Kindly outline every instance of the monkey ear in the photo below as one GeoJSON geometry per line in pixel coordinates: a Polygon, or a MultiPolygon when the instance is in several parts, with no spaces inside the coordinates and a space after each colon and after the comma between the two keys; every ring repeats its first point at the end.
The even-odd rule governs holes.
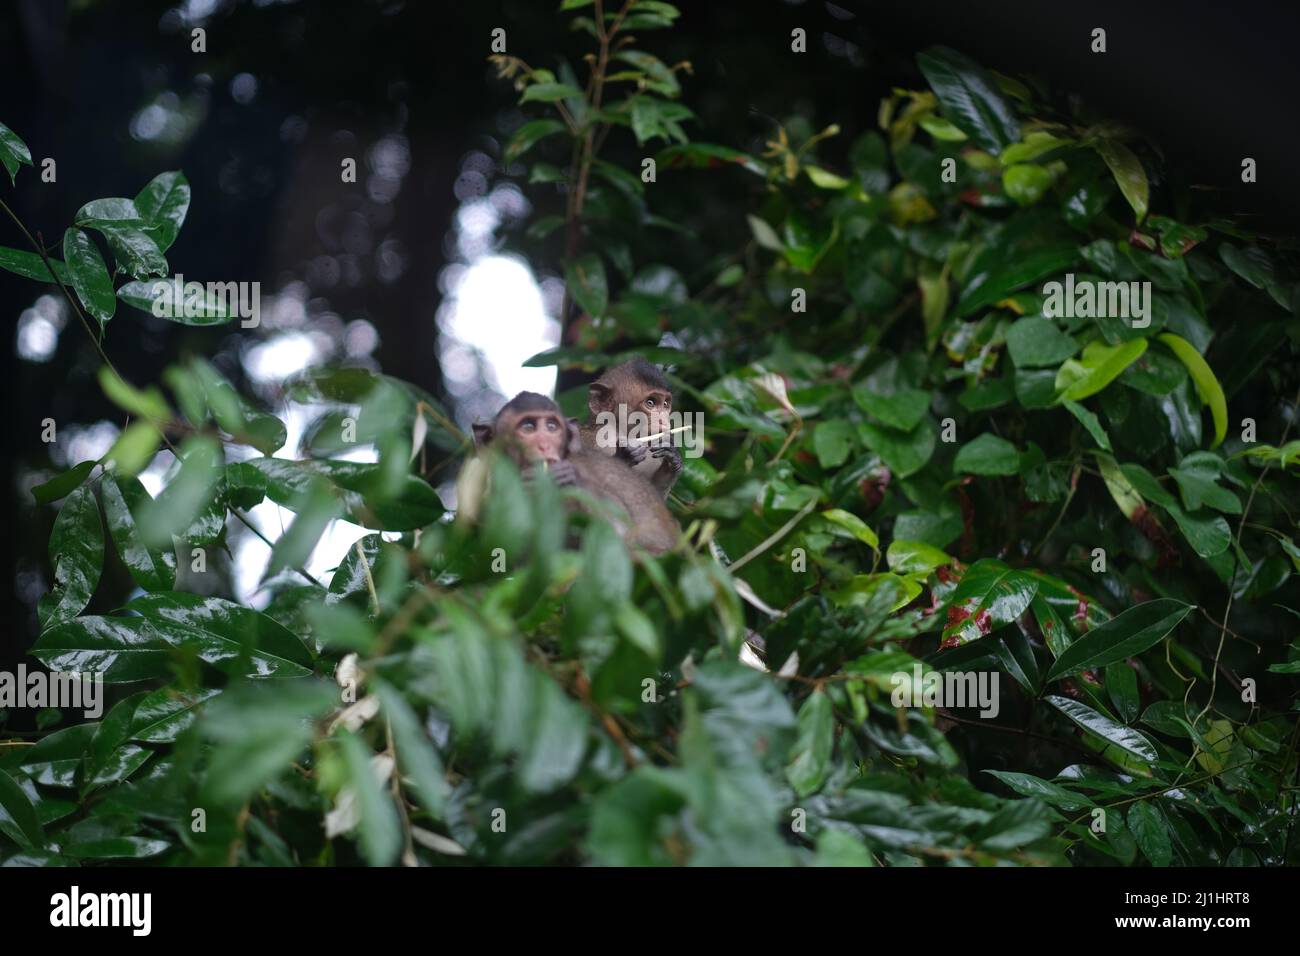
{"type": "Polygon", "coordinates": [[[593,382],[589,387],[588,407],[593,416],[610,409],[611,388],[601,382],[593,382]]]}
{"type": "Polygon", "coordinates": [[[473,434],[476,446],[481,448],[489,444],[492,438],[492,426],[488,424],[478,424],[476,423],[472,425],[473,434]]]}
{"type": "Polygon", "coordinates": [[[576,418],[571,417],[567,419],[568,451],[569,454],[582,451],[582,443],[580,429],[580,424],[576,418]]]}

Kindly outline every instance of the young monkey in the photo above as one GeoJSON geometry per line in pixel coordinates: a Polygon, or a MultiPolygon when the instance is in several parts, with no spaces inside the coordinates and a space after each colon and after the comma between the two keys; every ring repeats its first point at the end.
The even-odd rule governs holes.
{"type": "Polygon", "coordinates": [[[638,474],[644,476],[665,499],[683,469],[682,456],[668,433],[673,399],[672,391],[664,375],[652,364],[640,357],[606,371],[589,386],[589,422],[581,428],[582,445],[590,452],[614,457],[627,463],[638,474]],[[607,441],[608,430],[602,436],[601,415],[611,416],[618,426],[617,443],[607,441]],[[633,412],[643,415],[647,427],[629,429],[629,425],[637,425],[633,412]],[[638,440],[638,436],[659,435],[649,442],[638,440]]]}
{"type": "Polygon", "coordinates": [[[626,542],[660,555],[674,547],[680,534],[680,526],[651,484],[619,461],[583,450],[577,421],[564,418],[554,401],[537,393],[521,392],[503,407],[490,425],[473,425],[477,446],[498,448],[530,477],[538,462],[543,462],[558,485],[582,488],[593,495],[621,506],[627,513],[630,523],[613,522],[626,542]]]}

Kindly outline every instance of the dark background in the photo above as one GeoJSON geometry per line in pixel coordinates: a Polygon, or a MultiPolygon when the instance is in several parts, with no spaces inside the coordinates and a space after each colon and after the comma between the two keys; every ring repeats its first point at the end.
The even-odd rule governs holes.
{"type": "MultiPolygon", "coordinates": [[[[189,217],[168,258],[173,270],[198,279],[261,281],[264,296],[294,282],[307,283],[307,322],[335,336],[346,322],[364,318],[379,332],[374,364],[443,398],[434,315],[440,300],[439,273],[456,252],[450,240],[463,161],[475,150],[497,157],[506,132],[521,121],[512,91],[486,63],[492,28],[506,28],[510,52],[539,67],[565,56],[585,76],[580,60],[587,37],[567,31],[556,0],[487,0],[483,2],[202,0],[179,4],[141,0],[7,0],[0,9],[0,119],[27,141],[37,162],[50,155],[58,161],[58,183],[44,185],[30,168],[0,191],[29,226],[54,243],[84,201],[107,196],[131,196],[162,169],[183,169],[194,190],[189,217]],[[339,183],[339,159],[355,155],[365,183],[367,151],[387,136],[409,148],[409,168],[388,201],[374,201],[361,186],[339,183]],[[166,142],[132,136],[132,123],[150,104],[165,106],[179,126],[166,142]],[[190,28],[207,30],[207,53],[190,52],[190,28]],[[382,254],[400,249],[401,269],[383,276],[382,254]]],[[[829,160],[875,122],[877,103],[893,86],[920,87],[915,52],[942,42],[1008,75],[1037,74],[1062,95],[1078,94],[1101,115],[1129,122],[1163,147],[1173,177],[1206,187],[1207,207],[1251,213],[1262,228],[1292,236],[1300,201],[1293,170],[1300,144],[1295,115],[1297,8],[1252,3],[1014,2],[814,2],[685,0],[677,29],[641,36],[642,45],[669,63],[691,60],[682,100],[700,117],[692,136],[759,153],[775,119],[801,114],[817,128],[838,122],[846,133],[825,151],[829,160]],[[1259,183],[1240,184],[1240,162],[1247,155],[1258,161],[1259,183]],[[790,53],[790,30],[808,30],[808,54],[790,53]],[[1089,52],[1094,27],[1107,30],[1107,53],[1089,52]]],[[[27,487],[55,472],[39,434],[43,417],[65,424],[119,418],[94,382],[98,360],[84,332],[69,322],[49,362],[20,361],[14,349],[15,323],[45,289],[0,272],[0,306],[9,339],[3,353],[6,471],[0,667],[10,667],[35,636],[34,600],[51,573],[43,551],[54,511],[34,506],[27,487]]],[[[238,380],[240,348],[268,330],[190,329],[120,307],[104,346],[128,381],[151,384],[170,361],[189,352],[215,357],[223,371],[238,380]]],[[[745,228],[726,188],[709,201],[722,232],[745,228]]],[[[0,222],[0,244],[21,247],[21,237],[7,219],[0,222]]],[[[539,277],[555,270],[554,260],[531,263],[539,277]]]]}

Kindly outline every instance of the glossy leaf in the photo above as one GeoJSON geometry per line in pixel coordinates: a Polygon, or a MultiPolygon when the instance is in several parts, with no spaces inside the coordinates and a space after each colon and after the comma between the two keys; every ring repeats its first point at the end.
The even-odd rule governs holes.
{"type": "Polygon", "coordinates": [[[104,539],[98,504],[92,487],[83,485],[68,494],[54,523],[49,543],[49,556],[53,574],[53,587],[39,600],[38,615],[43,630],[73,618],[87,606],[99,582],[104,558],[104,539]]]}
{"type": "Polygon", "coordinates": [[[983,149],[997,154],[1020,139],[1019,121],[989,75],[975,63],[960,53],[945,47],[936,47],[918,55],[917,62],[943,107],[945,115],[983,149]]]}
{"type": "Polygon", "coordinates": [[[20,165],[33,165],[30,152],[26,144],[8,127],[0,122],[0,160],[11,177],[11,184],[16,184],[16,176],[20,165]]]}
{"type": "Polygon", "coordinates": [[[1164,639],[1195,607],[1173,599],[1163,598],[1143,603],[1128,609],[1074,641],[1058,658],[1045,677],[1048,682],[1085,669],[1096,669],[1137,655],[1164,639]]]}
{"type": "Polygon", "coordinates": [[[790,754],[790,761],[786,769],[786,775],[799,797],[805,797],[817,791],[824,783],[830,771],[829,763],[834,743],[833,733],[834,721],[831,701],[824,691],[817,689],[805,699],[798,716],[798,735],[790,754]]]}
{"type": "Polygon", "coordinates": [[[1055,707],[1082,729],[1108,744],[1146,764],[1156,761],[1157,751],[1151,741],[1138,731],[1128,728],[1080,702],[1066,698],[1048,695],[1045,701],[1055,707]]]}
{"type": "Polygon", "coordinates": [[[1149,207],[1149,186],[1146,173],[1136,155],[1125,145],[1115,140],[1103,139],[1096,142],[1096,149],[1112,173],[1124,197],[1132,208],[1139,223],[1144,219],[1149,207]]]}
{"type": "Polygon", "coordinates": [[[191,197],[191,189],[184,175],[178,171],[160,173],[147,184],[135,198],[134,205],[140,217],[150,223],[154,228],[151,234],[161,252],[165,252],[175,240],[185,220],[191,197]]]}
{"type": "Polygon", "coordinates": [[[71,282],[71,277],[66,265],[62,261],[52,258],[48,260],[49,266],[38,254],[15,249],[0,247],[0,267],[21,276],[43,282],[55,283],[56,279],[66,284],[71,282]]]}
{"type": "Polygon", "coordinates": [[[1217,447],[1225,438],[1227,426],[1227,407],[1223,390],[1212,369],[1196,349],[1184,339],[1172,333],[1162,333],[1156,337],[1171,349],[1174,353],[1187,367],[1202,403],[1210,407],[1215,429],[1215,438],[1210,447],[1217,447]]]}
{"type": "Polygon", "coordinates": [[[45,834],[37,815],[36,810],[27,796],[10,775],[4,770],[0,768],[0,831],[21,846],[31,848],[45,846],[45,834]]]}
{"type": "Polygon", "coordinates": [[[102,673],[106,683],[132,682],[166,676],[170,671],[171,645],[149,621],[138,617],[84,616],[50,628],[37,639],[30,653],[53,671],[83,673],[102,673]]]}
{"type": "Polygon", "coordinates": [[[111,319],[115,311],[116,299],[111,278],[100,252],[86,233],[80,229],[70,228],[64,233],[63,252],[72,286],[83,307],[99,324],[101,328],[111,319]]]}
{"type": "Polygon", "coordinates": [[[142,615],[158,635],[170,643],[193,648],[201,659],[212,665],[231,660],[243,675],[261,677],[297,677],[311,672],[312,656],[298,636],[265,614],[223,599],[171,591],[143,595],[130,602],[126,609],[142,615]]]}
{"type": "Polygon", "coordinates": [[[175,587],[176,571],[175,551],[148,547],[140,532],[136,517],[147,502],[152,502],[152,498],[137,479],[107,474],[101,483],[101,494],[106,522],[121,558],[138,584],[149,591],[167,591],[175,587]]]}
{"type": "Polygon", "coordinates": [[[1038,589],[1038,581],[994,559],[981,559],[969,567],[950,596],[949,624],[943,630],[944,641],[960,645],[984,636],[1019,617],[1028,607],[1038,589]]]}

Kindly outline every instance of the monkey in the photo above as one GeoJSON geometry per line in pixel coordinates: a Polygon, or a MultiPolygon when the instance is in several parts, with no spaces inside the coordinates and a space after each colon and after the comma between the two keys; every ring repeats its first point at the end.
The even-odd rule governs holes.
{"type": "Polygon", "coordinates": [[[577,420],[565,418],[553,400],[536,393],[522,391],[502,408],[490,425],[473,425],[475,441],[480,448],[496,447],[522,469],[526,477],[532,477],[539,462],[543,463],[557,485],[583,489],[598,498],[619,505],[627,514],[630,524],[617,519],[613,522],[626,543],[656,555],[672,550],[681,534],[680,526],[650,482],[623,464],[604,455],[584,450],[577,420]]]}
{"type": "Polygon", "coordinates": [[[636,358],[607,370],[589,386],[588,406],[590,414],[588,423],[581,428],[582,445],[591,453],[612,456],[625,462],[638,474],[644,476],[665,499],[683,469],[682,456],[668,432],[674,394],[661,371],[645,359],[636,358]],[[612,416],[618,430],[616,443],[608,441],[608,431],[602,436],[602,416],[612,416]],[[634,413],[644,416],[645,428],[629,429],[629,421],[637,424],[634,413]],[[636,440],[636,434],[660,436],[648,442],[636,440]]]}

